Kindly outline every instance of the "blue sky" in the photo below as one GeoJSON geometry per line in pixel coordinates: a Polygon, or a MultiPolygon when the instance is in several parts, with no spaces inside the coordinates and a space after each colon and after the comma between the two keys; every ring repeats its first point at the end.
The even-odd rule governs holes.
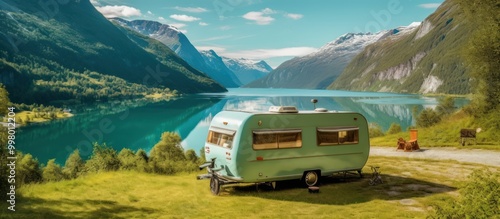
{"type": "Polygon", "coordinates": [[[283,62],[296,56],[301,56],[313,52],[327,43],[348,32],[374,32],[408,25],[413,22],[423,21],[427,16],[434,12],[444,0],[431,0],[427,1],[413,0],[271,0],[91,0],[95,7],[107,17],[119,17],[129,20],[143,19],[156,21],[175,26],[184,33],[199,50],[213,49],[220,55],[235,58],[245,58],[257,60],[265,60],[274,68],[283,62]]]}

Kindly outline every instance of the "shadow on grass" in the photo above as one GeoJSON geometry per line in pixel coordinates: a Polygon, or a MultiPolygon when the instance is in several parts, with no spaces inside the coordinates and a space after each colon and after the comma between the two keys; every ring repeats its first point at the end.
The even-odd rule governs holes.
{"type": "Polygon", "coordinates": [[[263,198],[276,200],[302,202],[316,204],[345,205],[368,202],[374,200],[395,200],[408,199],[422,197],[440,193],[444,193],[457,190],[456,188],[445,185],[420,180],[408,177],[395,176],[381,174],[384,183],[371,186],[369,184],[372,174],[365,174],[363,178],[349,176],[337,175],[330,177],[322,177],[319,186],[319,193],[309,193],[308,188],[299,180],[282,181],[278,182],[275,190],[269,185],[263,184],[259,184],[257,188],[255,184],[225,185],[222,189],[221,195],[244,196],[257,196],[263,198]]]}
{"type": "Polygon", "coordinates": [[[68,199],[50,200],[44,199],[19,197],[16,204],[16,212],[0,212],[0,218],[28,218],[26,219],[38,218],[42,219],[47,218],[53,219],[74,218],[129,218],[128,213],[132,213],[136,212],[145,215],[153,213],[156,210],[149,208],[139,208],[120,204],[114,201],[104,200],[94,200],[90,199],[84,200],[74,200],[68,199]]]}

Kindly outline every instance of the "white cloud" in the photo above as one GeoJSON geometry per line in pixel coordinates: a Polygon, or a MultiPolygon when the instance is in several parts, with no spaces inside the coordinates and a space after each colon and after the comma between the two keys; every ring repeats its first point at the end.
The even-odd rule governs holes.
{"type": "Polygon", "coordinates": [[[165,18],[160,16],[160,17],[157,18],[162,21],[166,21],[166,19],[165,18]]]}
{"type": "Polygon", "coordinates": [[[247,50],[232,52],[221,52],[221,55],[233,58],[243,58],[259,60],[264,59],[278,57],[290,57],[303,56],[311,53],[317,51],[317,49],[312,47],[287,47],[289,48],[269,49],[263,49],[247,50]]]}
{"type": "Polygon", "coordinates": [[[207,12],[208,10],[204,8],[200,7],[180,7],[176,6],[178,7],[174,7],[174,9],[185,12],[198,13],[207,12]]]}
{"type": "Polygon", "coordinates": [[[259,25],[267,25],[271,23],[271,22],[275,20],[273,17],[272,17],[268,15],[276,13],[275,11],[269,8],[266,8],[261,11],[253,11],[249,12],[242,16],[245,19],[249,20],[254,21],[259,25]]]}
{"type": "Polygon", "coordinates": [[[206,26],[209,24],[204,22],[199,22],[199,25],[202,26],[206,26]]]}
{"type": "Polygon", "coordinates": [[[173,24],[169,24],[169,25],[174,27],[178,29],[188,26],[186,24],[182,23],[171,23],[173,24]]]}
{"type": "Polygon", "coordinates": [[[200,18],[195,17],[186,15],[182,15],[174,14],[169,17],[171,18],[179,21],[190,22],[200,20],[200,18]]]}
{"type": "Polygon", "coordinates": [[[196,40],[193,42],[201,42],[214,41],[223,39],[227,39],[232,37],[232,35],[223,35],[225,36],[220,36],[212,37],[204,39],[196,40]]]}
{"type": "Polygon", "coordinates": [[[200,51],[212,50],[216,52],[217,53],[222,53],[227,50],[225,49],[227,48],[215,46],[196,46],[196,49],[200,51]]]}
{"type": "Polygon", "coordinates": [[[114,6],[110,6],[96,7],[97,10],[107,18],[120,17],[124,17],[141,16],[141,12],[137,9],[132,7],[121,5],[122,6],[115,5],[114,6]]]}
{"type": "Polygon", "coordinates": [[[90,0],[90,3],[95,6],[100,5],[100,3],[96,0],[90,0]]]}
{"type": "Polygon", "coordinates": [[[147,14],[150,15],[154,15],[151,11],[147,11],[147,14]]]}
{"type": "Polygon", "coordinates": [[[424,4],[420,4],[419,7],[429,9],[434,9],[438,8],[441,4],[442,3],[428,3],[424,4]]]}
{"type": "Polygon", "coordinates": [[[294,20],[298,20],[302,18],[303,16],[302,14],[298,14],[288,13],[289,14],[285,14],[285,16],[294,20]]]}

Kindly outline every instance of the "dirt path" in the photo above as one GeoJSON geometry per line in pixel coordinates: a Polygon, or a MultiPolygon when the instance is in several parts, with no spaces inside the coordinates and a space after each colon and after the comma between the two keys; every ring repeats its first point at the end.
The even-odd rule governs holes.
{"type": "Polygon", "coordinates": [[[401,157],[406,157],[410,159],[422,159],[445,160],[455,160],[461,162],[466,162],[482,164],[492,166],[500,167],[500,151],[493,151],[477,149],[467,149],[445,148],[423,148],[419,151],[409,152],[405,152],[401,150],[396,151],[396,149],[391,147],[380,147],[372,146],[370,152],[370,156],[378,156],[401,157]]]}

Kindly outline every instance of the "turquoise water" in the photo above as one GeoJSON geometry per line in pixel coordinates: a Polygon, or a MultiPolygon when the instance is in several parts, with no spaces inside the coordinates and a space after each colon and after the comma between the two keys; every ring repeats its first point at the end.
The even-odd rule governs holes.
{"type": "MultiPolygon", "coordinates": [[[[38,158],[40,162],[46,163],[48,159],[56,158],[56,162],[63,164],[68,156],[77,147],[83,157],[87,157],[92,153],[92,142],[103,142],[119,151],[123,148],[129,148],[135,150],[142,148],[148,151],[158,142],[162,133],[166,131],[177,132],[183,139],[182,145],[186,149],[194,149],[197,153],[203,146],[211,119],[214,115],[223,110],[240,110],[267,111],[271,105],[289,105],[296,106],[301,110],[310,110],[314,109],[311,98],[318,99],[317,107],[340,111],[354,111],[362,113],[370,122],[378,123],[383,129],[387,129],[393,121],[399,123],[404,130],[414,122],[411,113],[413,107],[433,107],[438,103],[435,98],[423,97],[416,95],[406,95],[385,93],[336,91],[326,90],[279,89],[255,89],[237,88],[231,89],[226,93],[190,95],[167,101],[154,102],[136,101],[107,103],[88,107],[72,109],[76,116],[71,118],[40,124],[36,124],[21,128],[18,132],[16,137],[18,149],[26,153],[30,153],[38,158]]],[[[459,100],[458,105],[466,104],[464,100],[459,100]]]]}

